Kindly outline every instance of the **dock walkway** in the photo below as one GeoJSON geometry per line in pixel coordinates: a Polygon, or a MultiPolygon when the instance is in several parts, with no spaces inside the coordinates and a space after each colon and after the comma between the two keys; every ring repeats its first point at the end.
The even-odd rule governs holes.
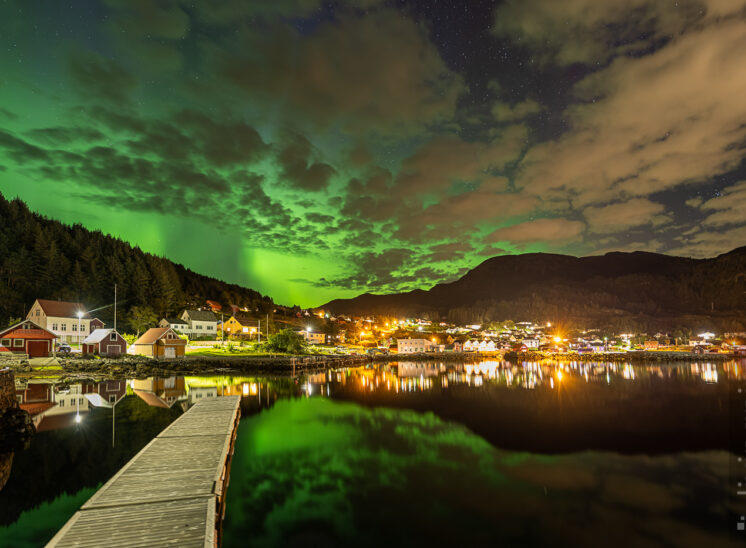
{"type": "Polygon", "coordinates": [[[238,395],[205,399],[196,404],[164,430],[134,457],[81,507],[49,543],[47,547],[128,547],[143,546],[214,547],[219,545],[221,524],[225,509],[225,495],[240,411],[238,395]]]}

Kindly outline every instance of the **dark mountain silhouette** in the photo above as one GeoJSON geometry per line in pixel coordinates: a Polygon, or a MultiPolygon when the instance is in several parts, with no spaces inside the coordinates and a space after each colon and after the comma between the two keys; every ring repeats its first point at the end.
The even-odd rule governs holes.
{"type": "Polygon", "coordinates": [[[334,300],[320,307],[337,314],[359,315],[370,314],[450,320],[455,322],[498,321],[507,319],[544,321],[553,319],[571,324],[638,328],[676,326],[707,327],[742,331],[746,322],[746,247],[742,247],[712,259],[695,259],[643,252],[624,253],[614,252],[599,256],[579,257],[539,253],[498,256],[485,261],[456,281],[437,285],[428,291],[416,290],[404,293],[380,295],[364,294],[355,298],[334,300]]]}

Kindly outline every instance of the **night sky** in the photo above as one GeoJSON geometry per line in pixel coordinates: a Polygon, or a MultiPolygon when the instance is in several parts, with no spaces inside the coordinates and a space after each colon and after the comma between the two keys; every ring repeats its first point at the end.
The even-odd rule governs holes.
{"type": "Polygon", "coordinates": [[[586,255],[615,250],[644,250],[699,257],[712,256],[746,244],[746,6],[745,0],[570,0],[446,1],[181,0],[0,1],[0,189],[7,198],[18,196],[43,215],[110,233],[203,273],[254,288],[285,304],[318,305],[332,298],[429,286],[452,279],[493,255],[541,251],[586,255]]]}

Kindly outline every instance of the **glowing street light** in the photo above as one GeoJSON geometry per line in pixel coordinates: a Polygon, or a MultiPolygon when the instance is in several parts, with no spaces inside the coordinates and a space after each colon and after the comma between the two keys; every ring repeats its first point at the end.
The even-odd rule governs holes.
{"type": "Polygon", "coordinates": [[[81,320],[83,313],[80,309],[77,313],[78,321],[78,343],[79,349],[82,353],[82,349],[80,348],[81,344],[81,320]]]}

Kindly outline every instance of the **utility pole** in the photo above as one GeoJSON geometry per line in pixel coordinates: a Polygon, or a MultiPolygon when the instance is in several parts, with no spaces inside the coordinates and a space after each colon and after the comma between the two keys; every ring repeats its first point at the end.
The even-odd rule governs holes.
{"type": "Polygon", "coordinates": [[[224,329],[225,331],[224,324],[224,314],[221,309],[221,348],[224,344],[224,329]]]}
{"type": "Polygon", "coordinates": [[[258,344],[262,343],[261,342],[261,322],[262,321],[258,320],[258,344]]]}
{"type": "Polygon", "coordinates": [[[114,296],[115,300],[114,301],[114,330],[116,333],[117,327],[117,285],[115,282],[114,291],[114,296]]]}
{"type": "Polygon", "coordinates": [[[269,325],[268,312],[267,314],[267,319],[266,328],[267,332],[266,334],[266,338],[268,341],[269,333],[269,325]]]}

